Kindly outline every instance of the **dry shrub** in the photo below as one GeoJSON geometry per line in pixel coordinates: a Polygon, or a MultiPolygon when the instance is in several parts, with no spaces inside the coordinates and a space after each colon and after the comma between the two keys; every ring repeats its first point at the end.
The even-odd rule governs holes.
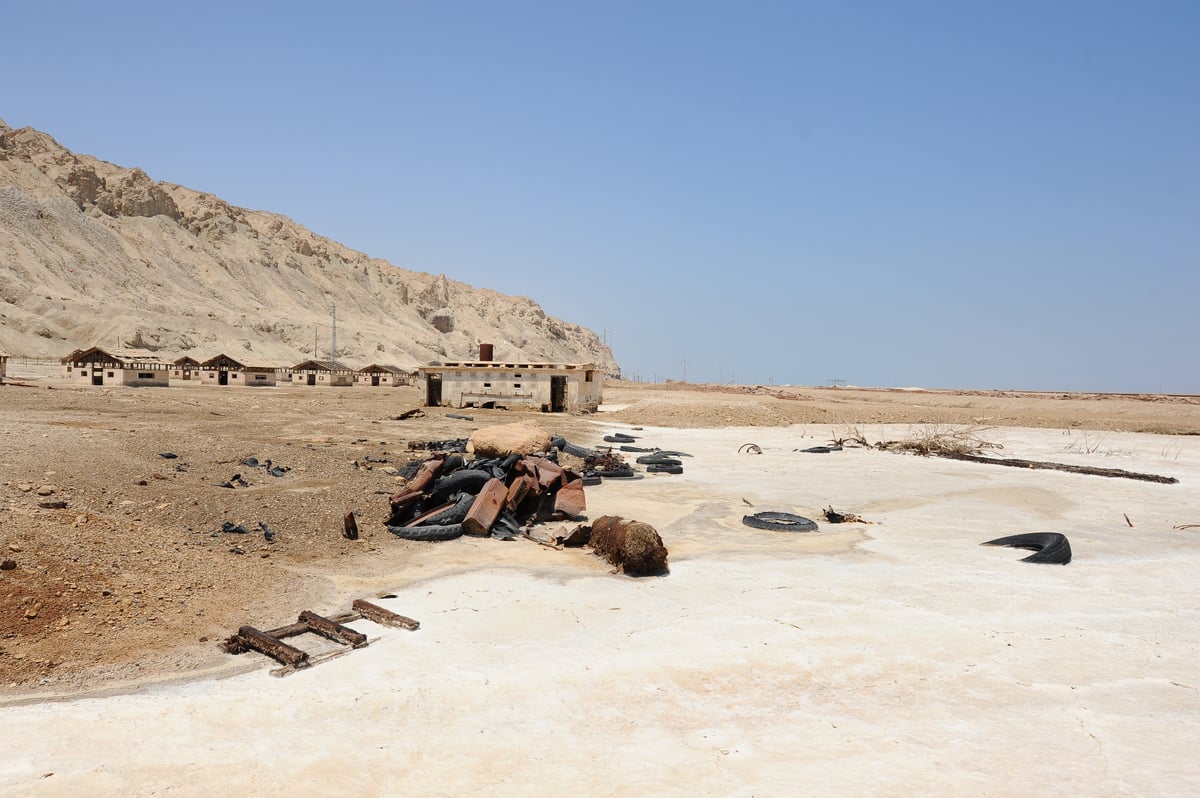
{"type": "Polygon", "coordinates": [[[627,521],[617,516],[603,516],[592,522],[590,542],[594,552],[608,560],[612,565],[623,570],[625,574],[635,576],[664,574],[667,570],[667,560],[668,552],[660,536],[652,526],[638,521],[627,521]]]}
{"type": "Polygon", "coordinates": [[[1003,449],[1002,444],[986,440],[981,435],[995,428],[978,426],[954,427],[945,427],[937,425],[929,425],[912,432],[908,438],[896,441],[880,441],[875,444],[875,448],[888,451],[906,452],[923,455],[943,455],[978,454],[986,450],[1003,449]]]}

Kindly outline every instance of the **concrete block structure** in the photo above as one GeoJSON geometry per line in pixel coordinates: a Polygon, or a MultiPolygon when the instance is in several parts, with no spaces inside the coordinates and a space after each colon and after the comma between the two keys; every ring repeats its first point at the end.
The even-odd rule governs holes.
{"type": "Polygon", "coordinates": [[[276,365],[260,361],[252,361],[241,358],[234,358],[223,353],[200,363],[201,382],[205,385],[257,387],[267,387],[276,385],[278,378],[278,369],[276,365]]]}
{"type": "Polygon", "coordinates": [[[153,353],[145,350],[105,350],[98,347],[74,351],[62,359],[65,375],[69,381],[75,384],[99,386],[168,387],[171,364],[165,362],[153,353]]]}
{"type": "Polygon", "coordinates": [[[421,403],[426,406],[526,409],[545,412],[596,412],[602,397],[603,373],[592,363],[493,362],[489,360],[463,362],[449,362],[420,367],[418,381],[421,403]]]}
{"type": "Polygon", "coordinates": [[[0,383],[4,382],[6,375],[8,355],[0,351],[0,383]]]}

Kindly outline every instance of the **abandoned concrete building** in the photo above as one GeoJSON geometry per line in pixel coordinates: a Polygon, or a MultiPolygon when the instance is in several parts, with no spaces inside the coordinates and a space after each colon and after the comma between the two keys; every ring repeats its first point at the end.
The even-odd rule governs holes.
{"type": "Polygon", "coordinates": [[[236,359],[223,353],[200,363],[202,384],[207,385],[260,387],[276,386],[278,369],[275,365],[259,361],[248,361],[243,358],[236,359]]]}
{"type": "Polygon", "coordinates": [[[307,360],[291,368],[292,384],[300,386],[353,386],[355,377],[355,371],[349,367],[332,361],[320,360],[307,360]]]}
{"type": "Polygon", "coordinates": [[[6,376],[7,362],[9,356],[1,351],[0,354],[0,383],[3,383],[6,376]]]}
{"type": "Polygon", "coordinates": [[[449,362],[420,367],[418,385],[423,406],[529,409],[545,412],[595,412],[601,402],[603,373],[592,363],[495,362],[490,359],[492,350],[490,345],[485,344],[480,347],[481,360],[466,362],[449,362]]]}
{"type": "Polygon", "coordinates": [[[358,386],[393,387],[412,384],[411,373],[394,366],[375,364],[371,364],[357,370],[354,384],[358,386]]]}
{"type": "Polygon", "coordinates": [[[168,387],[171,365],[144,351],[106,350],[96,347],[86,349],[74,351],[61,360],[67,380],[76,384],[100,386],[117,385],[140,387],[168,387]]]}
{"type": "Polygon", "coordinates": [[[189,356],[184,356],[172,361],[170,375],[170,381],[193,381],[198,383],[201,379],[201,362],[189,356]]]}

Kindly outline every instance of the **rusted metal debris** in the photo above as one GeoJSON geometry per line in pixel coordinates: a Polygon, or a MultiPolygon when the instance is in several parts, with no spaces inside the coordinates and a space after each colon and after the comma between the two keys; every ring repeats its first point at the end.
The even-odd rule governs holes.
{"type": "Polygon", "coordinates": [[[352,511],[345,514],[344,519],[343,536],[347,539],[356,541],[359,537],[359,531],[354,513],[352,511]]]}
{"type": "MultiPolygon", "coordinates": [[[[424,460],[404,489],[391,497],[389,515],[384,523],[393,534],[410,540],[448,540],[463,534],[509,539],[521,535],[521,528],[541,521],[577,519],[586,511],[586,502],[581,475],[558,464],[550,453],[466,461],[462,456],[437,453],[424,460]]],[[[619,455],[604,455],[615,468],[621,462],[619,455]]]]}
{"type": "Polygon", "coordinates": [[[246,625],[239,628],[238,632],[224,641],[221,646],[227,653],[236,655],[250,651],[257,651],[279,662],[283,667],[272,674],[282,676],[355,649],[366,647],[369,642],[368,636],[344,625],[350,622],[365,618],[379,624],[415,631],[421,625],[418,621],[385,609],[365,600],[360,599],[353,602],[354,611],[330,617],[324,617],[308,610],[300,613],[296,623],[265,631],[246,625]],[[307,633],[315,634],[345,647],[328,654],[313,656],[283,640],[307,633]]]}
{"type": "Polygon", "coordinates": [[[836,511],[831,505],[823,511],[824,518],[830,523],[836,524],[843,523],[855,523],[872,524],[875,522],[867,521],[857,514],[849,513],[843,513],[836,511]]]}

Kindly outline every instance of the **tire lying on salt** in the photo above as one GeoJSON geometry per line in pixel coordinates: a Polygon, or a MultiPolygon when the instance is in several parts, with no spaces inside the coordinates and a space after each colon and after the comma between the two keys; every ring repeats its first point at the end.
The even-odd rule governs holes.
{"type": "Polygon", "coordinates": [[[765,511],[750,515],[745,515],[742,520],[743,524],[754,528],[778,531],[799,532],[814,531],[818,529],[818,525],[810,519],[797,515],[785,512],[765,511]]]}
{"type": "Polygon", "coordinates": [[[681,466],[683,461],[673,458],[664,456],[660,454],[654,454],[652,455],[646,455],[636,458],[636,463],[644,465],[654,465],[681,466]]]}
{"type": "Polygon", "coordinates": [[[648,473],[682,474],[683,470],[682,465],[675,461],[672,463],[653,463],[647,466],[646,471],[648,473]]]}
{"type": "Polygon", "coordinates": [[[1057,564],[1068,564],[1072,558],[1072,552],[1068,539],[1060,533],[1028,533],[999,538],[980,544],[987,546],[1001,546],[1032,550],[1036,553],[1021,559],[1022,562],[1057,564]]]}
{"type": "Polygon", "coordinates": [[[631,469],[607,470],[598,470],[596,474],[606,479],[637,479],[643,476],[631,469]]]}
{"type": "Polygon", "coordinates": [[[610,443],[627,444],[635,443],[637,439],[635,437],[620,433],[615,433],[613,434],[604,436],[603,440],[610,443]]]}
{"type": "Polygon", "coordinates": [[[585,459],[590,456],[596,456],[600,454],[599,452],[572,444],[559,435],[551,439],[551,448],[559,450],[581,459],[585,459]]]}
{"type": "Polygon", "coordinates": [[[418,541],[442,541],[454,539],[463,536],[463,530],[461,524],[452,525],[409,527],[403,527],[387,526],[388,531],[403,539],[418,541]]]}

